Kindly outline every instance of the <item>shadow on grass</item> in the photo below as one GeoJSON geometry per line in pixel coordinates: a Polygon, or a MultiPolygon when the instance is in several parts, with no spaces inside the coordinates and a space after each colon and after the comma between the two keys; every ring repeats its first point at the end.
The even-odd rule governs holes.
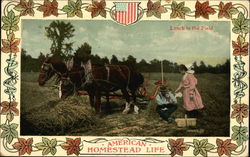
{"type": "Polygon", "coordinates": [[[97,114],[99,118],[104,118],[109,115],[116,114],[114,113],[118,113],[120,112],[121,114],[125,106],[125,104],[121,105],[118,103],[114,101],[110,101],[110,103],[102,102],[101,107],[102,107],[101,109],[101,113],[97,114]]]}

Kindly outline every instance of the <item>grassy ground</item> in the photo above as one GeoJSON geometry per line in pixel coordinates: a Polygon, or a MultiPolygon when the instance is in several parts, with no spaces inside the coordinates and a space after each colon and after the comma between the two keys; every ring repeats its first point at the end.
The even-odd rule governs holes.
{"type": "MultiPolygon", "coordinates": [[[[222,74],[197,74],[198,83],[197,87],[202,97],[205,107],[204,109],[200,111],[202,116],[198,120],[197,126],[194,128],[179,128],[174,124],[169,124],[160,118],[158,114],[155,111],[155,101],[151,100],[148,104],[138,104],[140,108],[140,112],[137,116],[131,113],[126,115],[121,114],[124,107],[125,101],[117,99],[115,100],[111,100],[111,108],[105,108],[105,100],[103,100],[103,110],[102,114],[98,115],[95,114],[93,108],[90,107],[87,96],[72,96],[63,101],[58,98],[58,90],[52,88],[53,82],[50,82],[43,87],[39,86],[37,81],[38,75],[37,73],[22,73],[21,80],[21,135],[85,135],[108,136],[229,136],[229,119],[230,101],[229,76],[222,74]]],[[[164,74],[169,86],[174,91],[177,87],[182,76],[179,74],[164,74]]],[[[160,79],[159,73],[151,73],[147,88],[149,93],[153,93],[155,87],[152,82],[160,79]]],[[[182,99],[178,98],[178,110],[172,115],[176,118],[183,118],[185,114],[185,111],[182,106],[182,99]]],[[[144,74],[147,79],[148,74],[144,74]]]]}

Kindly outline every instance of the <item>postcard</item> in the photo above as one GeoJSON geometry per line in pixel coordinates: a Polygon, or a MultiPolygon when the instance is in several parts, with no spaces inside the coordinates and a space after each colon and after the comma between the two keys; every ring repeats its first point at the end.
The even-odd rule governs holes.
{"type": "Polygon", "coordinates": [[[219,1],[197,0],[181,1],[175,0],[52,0],[2,0],[1,5],[1,78],[0,123],[0,150],[1,156],[172,156],[182,156],[186,157],[197,156],[237,156],[245,157],[249,156],[249,39],[249,1],[245,0],[229,1],[223,0],[219,1]]]}

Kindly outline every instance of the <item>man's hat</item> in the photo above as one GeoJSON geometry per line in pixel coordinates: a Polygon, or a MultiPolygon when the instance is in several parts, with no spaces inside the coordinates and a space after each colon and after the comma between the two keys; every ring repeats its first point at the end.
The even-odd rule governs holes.
{"type": "Polygon", "coordinates": [[[162,92],[166,92],[167,90],[167,86],[166,85],[162,85],[161,87],[160,85],[160,91],[162,92]]]}

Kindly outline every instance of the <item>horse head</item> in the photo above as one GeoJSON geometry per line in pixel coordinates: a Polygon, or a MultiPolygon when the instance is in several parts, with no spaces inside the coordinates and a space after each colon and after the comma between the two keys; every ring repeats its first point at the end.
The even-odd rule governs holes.
{"type": "Polygon", "coordinates": [[[51,78],[56,74],[57,74],[57,79],[59,82],[61,75],[61,74],[66,73],[67,73],[68,70],[66,65],[65,62],[59,60],[55,60],[48,58],[46,58],[41,66],[40,71],[39,77],[38,80],[40,86],[43,86],[46,82],[47,81],[51,78]]]}
{"type": "Polygon", "coordinates": [[[47,81],[55,74],[55,71],[52,63],[50,59],[48,58],[46,58],[42,64],[40,70],[40,72],[38,80],[40,86],[43,86],[46,82],[47,81]]]}

